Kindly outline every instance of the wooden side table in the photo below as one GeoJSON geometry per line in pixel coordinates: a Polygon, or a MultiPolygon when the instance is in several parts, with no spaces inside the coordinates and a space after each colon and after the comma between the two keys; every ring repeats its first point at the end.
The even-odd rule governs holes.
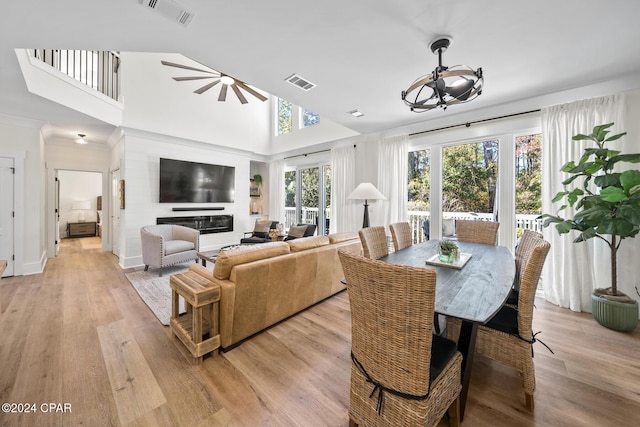
{"type": "Polygon", "coordinates": [[[172,313],[170,321],[170,326],[174,335],[178,337],[194,357],[196,364],[200,364],[204,355],[218,349],[220,345],[219,324],[219,311],[220,287],[209,280],[193,272],[173,274],[170,278],[170,286],[172,290],[172,313]],[[186,314],[179,315],[179,296],[184,297],[186,308],[186,314]],[[209,332],[209,338],[203,341],[203,334],[209,332]],[[203,311],[207,312],[207,319],[203,318],[203,311]]]}

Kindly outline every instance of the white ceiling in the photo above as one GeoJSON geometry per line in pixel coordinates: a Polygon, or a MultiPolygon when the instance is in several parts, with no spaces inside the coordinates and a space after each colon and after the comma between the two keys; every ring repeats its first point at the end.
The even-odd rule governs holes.
{"type": "Polygon", "coordinates": [[[240,79],[260,89],[293,102],[363,134],[398,128],[434,128],[457,118],[480,117],[501,106],[520,103],[529,98],[601,82],[640,75],[640,3],[636,0],[549,0],[527,1],[499,0],[488,1],[470,0],[326,0],[310,2],[287,0],[235,0],[177,0],[195,16],[187,29],[141,6],[138,0],[19,0],[3,3],[0,15],[0,114],[51,124],[51,129],[74,134],[81,128],[89,135],[93,131],[106,139],[114,128],[27,92],[14,52],[14,48],[47,48],[179,53],[240,79]],[[429,43],[442,34],[453,36],[452,45],[444,55],[444,65],[464,64],[474,68],[483,67],[486,84],[482,96],[469,103],[423,113],[411,113],[400,99],[400,93],[416,78],[432,71],[438,60],[429,49],[429,43]],[[306,93],[283,80],[294,72],[318,85],[306,93]],[[366,116],[356,119],[345,112],[359,108],[366,116]]]}

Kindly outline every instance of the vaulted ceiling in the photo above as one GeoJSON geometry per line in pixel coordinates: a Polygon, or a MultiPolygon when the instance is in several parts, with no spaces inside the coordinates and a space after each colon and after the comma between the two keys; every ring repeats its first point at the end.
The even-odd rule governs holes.
{"type": "Polygon", "coordinates": [[[55,128],[94,126],[108,132],[110,127],[87,116],[27,93],[13,49],[20,48],[94,49],[133,52],[175,52],[237,78],[261,90],[286,99],[363,134],[398,128],[435,128],[442,123],[488,115],[491,111],[516,110],[529,99],[594,83],[615,80],[638,82],[640,74],[640,2],[635,0],[491,1],[450,0],[366,0],[301,2],[291,0],[255,1],[177,0],[194,18],[186,27],[143,6],[140,0],[62,0],[54,1],[23,0],[3,3],[0,18],[0,114],[51,124],[55,128]],[[482,96],[469,103],[418,114],[410,111],[402,102],[399,93],[418,77],[431,72],[438,63],[428,46],[439,34],[452,36],[452,43],[444,57],[445,65],[465,64],[473,68],[482,67],[486,79],[482,96]],[[317,87],[305,92],[284,80],[294,72],[314,83],[317,87]],[[346,113],[356,108],[366,114],[358,119],[346,113]]]}

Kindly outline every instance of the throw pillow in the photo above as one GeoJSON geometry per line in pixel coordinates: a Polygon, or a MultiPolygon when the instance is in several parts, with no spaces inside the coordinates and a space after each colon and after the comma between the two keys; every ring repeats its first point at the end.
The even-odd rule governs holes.
{"type": "Polygon", "coordinates": [[[255,227],[254,225],[253,235],[256,237],[267,238],[272,221],[267,219],[263,219],[261,220],[256,220],[255,227]]]}
{"type": "Polygon", "coordinates": [[[307,227],[306,225],[302,226],[294,226],[290,227],[288,234],[289,237],[299,238],[303,237],[307,227]]]}

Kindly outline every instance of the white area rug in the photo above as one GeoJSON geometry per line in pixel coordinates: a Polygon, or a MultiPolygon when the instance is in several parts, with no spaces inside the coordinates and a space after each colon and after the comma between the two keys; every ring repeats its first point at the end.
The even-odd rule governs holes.
{"type": "MultiPolygon", "coordinates": [[[[169,324],[171,313],[171,298],[170,277],[173,274],[184,272],[188,270],[189,264],[178,264],[173,266],[164,267],[162,277],[158,276],[160,270],[151,268],[147,271],[139,271],[125,274],[126,276],[143,300],[164,326],[169,324]]],[[[180,313],[185,312],[184,304],[184,300],[180,297],[180,313]]]]}

